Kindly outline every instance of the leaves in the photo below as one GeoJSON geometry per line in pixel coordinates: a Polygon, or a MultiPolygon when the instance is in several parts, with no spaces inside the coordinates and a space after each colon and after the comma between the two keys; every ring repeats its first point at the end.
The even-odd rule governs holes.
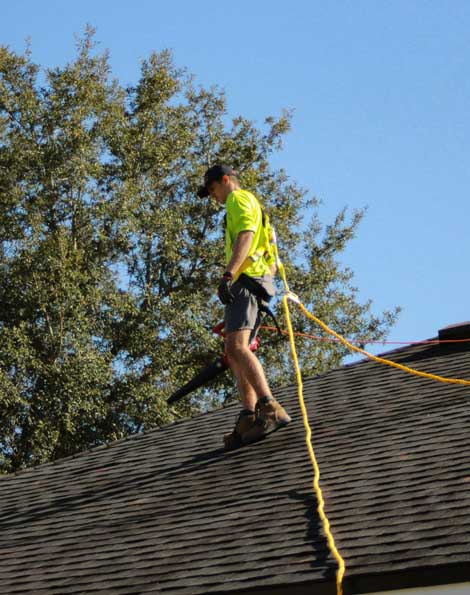
{"type": "MultiPolygon", "coordinates": [[[[76,59],[63,67],[41,72],[28,51],[23,57],[6,48],[0,48],[0,420],[0,473],[49,461],[210,407],[233,396],[233,379],[228,374],[169,410],[165,398],[219,354],[223,346],[210,330],[223,316],[223,309],[214,294],[224,264],[224,242],[220,206],[195,196],[206,167],[218,161],[230,163],[240,171],[242,185],[254,191],[266,207],[276,228],[290,285],[316,314],[342,334],[355,338],[383,338],[398,312],[372,316],[369,303],[359,304],[351,270],[343,269],[336,258],[355,235],[364,212],[353,213],[349,221],[345,209],[326,227],[318,220],[317,200],[289,179],[285,170],[272,170],[268,158],[282,147],[283,136],[290,130],[292,113],[284,110],[279,117],[267,116],[262,129],[240,115],[227,124],[226,99],[222,89],[195,87],[194,78],[175,66],[170,52],[155,53],[142,62],[139,83],[125,88],[111,78],[107,54],[97,55],[91,27],[78,42],[76,59]]],[[[340,364],[345,352],[338,344],[299,341],[299,356],[304,375],[317,374],[340,364]]],[[[287,342],[260,355],[273,385],[294,381],[287,342]]],[[[296,330],[322,334],[297,312],[292,313],[296,330]]],[[[282,325],[284,317],[279,299],[275,305],[282,325]]]]}

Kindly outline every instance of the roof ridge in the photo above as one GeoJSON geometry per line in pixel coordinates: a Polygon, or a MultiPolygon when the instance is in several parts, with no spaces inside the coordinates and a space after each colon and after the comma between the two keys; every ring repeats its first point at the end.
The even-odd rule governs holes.
{"type": "MultiPolygon", "coordinates": [[[[103,450],[114,447],[116,445],[128,441],[141,439],[148,435],[167,428],[207,415],[226,409],[237,403],[230,402],[206,411],[199,412],[194,415],[181,417],[170,422],[128,435],[118,439],[110,441],[106,441],[102,444],[85,449],[73,454],[51,461],[41,463],[6,474],[0,474],[0,480],[15,477],[26,473],[30,473],[43,468],[61,464],[66,461],[76,459],[99,450],[103,450]]],[[[320,374],[309,376],[303,379],[304,381],[322,378],[339,370],[350,368],[364,364],[371,361],[366,355],[358,361],[345,364],[338,366],[320,374]]],[[[410,344],[388,351],[378,354],[377,358],[385,355],[398,354],[411,349],[431,347],[436,345],[423,343],[424,344],[410,344]]],[[[274,391],[279,392],[295,385],[295,383],[291,383],[275,387],[274,391]]],[[[427,339],[428,340],[436,340],[437,338],[427,339]]]]}

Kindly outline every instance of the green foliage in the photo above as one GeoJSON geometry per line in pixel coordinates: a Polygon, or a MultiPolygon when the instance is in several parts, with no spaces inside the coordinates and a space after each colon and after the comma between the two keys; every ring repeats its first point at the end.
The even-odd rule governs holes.
{"type": "MultiPolygon", "coordinates": [[[[291,113],[266,118],[263,131],[241,115],[226,125],[226,100],[222,90],[196,88],[193,78],[175,67],[170,52],[155,53],[142,63],[138,85],[125,88],[111,78],[107,55],[96,55],[91,28],[78,44],[76,60],[66,66],[41,73],[28,52],[21,56],[2,46],[0,52],[0,474],[45,462],[193,413],[229,398],[234,384],[229,374],[170,411],[164,399],[222,350],[211,329],[224,315],[214,290],[224,265],[223,233],[220,208],[210,201],[198,199],[195,192],[208,165],[222,159],[242,171],[242,182],[263,200],[277,229],[291,287],[320,318],[348,337],[384,338],[397,312],[372,317],[369,302],[361,305],[351,284],[352,271],[342,269],[336,258],[355,234],[363,212],[355,213],[349,222],[343,210],[331,225],[322,226],[316,213],[316,201],[289,179],[283,170],[273,171],[268,158],[282,147],[282,139],[290,127],[291,113]]],[[[345,352],[341,346],[299,340],[300,361],[304,374],[317,374],[340,364],[345,352]]],[[[273,384],[294,381],[287,342],[261,355],[273,384]]],[[[309,322],[293,311],[296,329],[319,334],[309,322]]],[[[279,319],[283,322],[282,306],[278,304],[279,319]]]]}

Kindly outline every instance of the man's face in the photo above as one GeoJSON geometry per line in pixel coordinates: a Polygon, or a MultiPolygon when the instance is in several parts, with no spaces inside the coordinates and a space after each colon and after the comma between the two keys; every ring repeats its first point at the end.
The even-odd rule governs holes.
{"type": "Polygon", "coordinates": [[[229,185],[230,180],[228,176],[223,176],[222,180],[212,182],[208,187],[208,191],[210,196],[214,199],[220,204],[225,204],[227,196],[231,191],[230,183],[229,185]]]}

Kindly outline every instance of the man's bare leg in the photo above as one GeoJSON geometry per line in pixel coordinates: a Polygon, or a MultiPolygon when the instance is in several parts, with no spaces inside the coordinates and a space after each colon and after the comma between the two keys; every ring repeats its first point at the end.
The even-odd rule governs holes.
{"type": "Polygon", "coordinates": [[[241,393],[242,402],[245,409],[254,410],[259,397],[264,396],[272,396],[261,364],[258,359],[249,348],[249,338],[251,333],[251,329],[244,329],[229,333],[226,338],[226,351],[230,366],[236,378],[239,389],[241,393]]]}
{"type": "Polygon", "coordinates": [[[239,392],[243,406],[243,408],[254,412],[258,397],[253,387],[246,380],[241,378],[237,378],[237,384],[239,392]]]}
{"type": "Polygon", "coordinates": [[[231,433],[224,435],[224,446],[227,451],[259,440],[271,432],[290,423],[291,419],[280,403],[274,399],[270,390],[261,364],[249,347],[250,330],[246,329],[229,333],[226,338],[226,353],[228,357],[228,362],[237,380],[244,409],[249,413],[241,412],[237,419],[235,428],[231,433]]]}

